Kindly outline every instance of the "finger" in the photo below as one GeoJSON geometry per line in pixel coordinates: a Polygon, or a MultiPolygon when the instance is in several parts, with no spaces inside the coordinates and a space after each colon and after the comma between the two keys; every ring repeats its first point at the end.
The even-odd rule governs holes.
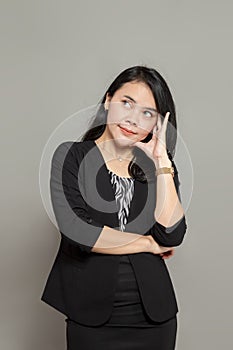
{"type": "Polygon", "coordinates": [[[166,257],[164,254],[163,259],[168,259],[170,257],[166,255],[166,257]]]}
{"type": "Polygon", "coordinates": [[[156,141],[156,139],[158,131],[158,125],[156,124],[153,129],[152,134],[152,139],[156,141]]]}
{"type": "Polygon", "coordinates": [[[167,112],[164,118],[163,124],[162,127],[162,132],[165,133],[167,128],[168,121],[170,114],[170,112],[167,112]]]}
{"type": "MultiPolygon", "coordinates": [[[[158,136],[157,136],[163,148],[164,146],[165,148],[166,140],[166,132],[168,120],[170,113],[171,112],[167,112],[164,118],[163,125],[162,123],[161,129],[158,136]]],[[[160,120],[161,122],[161,118],[160,116],[160,120]]]]}
{"type": "Polygon", "coordinates": [[[158,131],[160,131],[162,126],[162,123],[160,114],[158,114],[157,127],[158,125],[158,131]]]}
{"type": "Polygon", "coordinates": [[[164,129],[164,125],[166,126],[166,121],[165,124],[164,124],[165,118],[164,116],[164,120],[162,124],[162,115],[159,114],[158,116],[158,120],[157,122],[158,128],[157,137],[162,140],[164,139],[165,132],[164,129]]]}
{"type": "Polygon", "coordinates": [[[152,130],[152,133],[155,133],[157,129],[158,125],[157,126],[157,122],[156,122],[152,130]]]}

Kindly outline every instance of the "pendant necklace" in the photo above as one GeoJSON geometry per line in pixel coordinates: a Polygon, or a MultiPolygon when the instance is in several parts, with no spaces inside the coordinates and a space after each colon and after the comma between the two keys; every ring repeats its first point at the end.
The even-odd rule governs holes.
{"type": "Polygon", "coordinates": [[[132,158],[122,157],[123,156],[118,156],[112,155],[114,154],[109,151],[104,149],[101,149],[107,152],[113,156],[114,156],[114,159],[116,159],[122,163],[124,160],[132,160],[132,158]]]}

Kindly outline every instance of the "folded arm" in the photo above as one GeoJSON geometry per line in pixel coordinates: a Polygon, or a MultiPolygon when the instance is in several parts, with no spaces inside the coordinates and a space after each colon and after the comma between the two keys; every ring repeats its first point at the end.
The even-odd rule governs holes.
{"type": "MultiPolygon", "coordinates": [[[[81,251],[88,253],[94,252],[108,254],[128,254],[140,252],[151,251],[151,241],[146,235],[129,232],[122,232],[118,230],[100,223],[96,221],[89,215],[87,205],[80,191],[78,173],[79,169],[79,165],[83,157],[82,152],[78,153],[77,146],[75,148],[72,142],[64,142],[57,147],[52,158],[50,184],[51,199],[54,212],[59,230],[63,238],[70,242],[73,246],[78,246],[81,251]]],[[[185,229],[186,229],[185,218],[183,218],[179,224],[172,227],[166,227],[156,221],[147,234],[151,235],[158,244],[165,247],[169,247],[179,245],[182,241],[185,229]]],[[[177,176],[174,181],[179,181],[177,176]]]]}

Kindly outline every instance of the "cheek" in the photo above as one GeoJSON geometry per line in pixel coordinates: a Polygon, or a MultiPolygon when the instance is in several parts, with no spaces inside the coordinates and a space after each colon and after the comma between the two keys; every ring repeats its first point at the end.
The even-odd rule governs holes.
{"type": "Polygon", "coordinates": [[[149,132],[147,130],[143,130],[141,128],[139,133],[138,131],[137,137],[137,141],[140,141],[144,139],[148,136],[149,132]]]}
{"type": "Polygon", "coordinates": [[[119,113],[118,113],[115,111],[111,109],[111,110],[108,111],[107,119],[107,123],[110,125],[115,123],[119,123],[120,119],[119,117],[119,113]]]}
{"type": "Polygon", "coordinates": [[[149,121],[151,122],[143,123],[141,126],[140,130],[140,134],[145,135],[147,136],[149,132],[150,133],[151,132],[152,133],[154,128],[156,124],[156,122],[154,121],[149,121]]]}

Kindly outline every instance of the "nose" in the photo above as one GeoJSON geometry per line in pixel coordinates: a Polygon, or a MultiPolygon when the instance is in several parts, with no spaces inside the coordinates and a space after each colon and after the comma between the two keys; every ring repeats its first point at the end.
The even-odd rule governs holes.
{"type": "Polygon", "coordinates": [[[135,121],[131,121],[131,120],[127,118],[125,121],[126,124],[137,126],[137,123],[135,121]]]}
{"type": "Polygon", "coordinates": [[[136,108],[134,110],[127,114],[125,121],[127,123],[131,124],[135,126],[138,126],[139,125],[140,111],[137,111],[136,108]]]}

